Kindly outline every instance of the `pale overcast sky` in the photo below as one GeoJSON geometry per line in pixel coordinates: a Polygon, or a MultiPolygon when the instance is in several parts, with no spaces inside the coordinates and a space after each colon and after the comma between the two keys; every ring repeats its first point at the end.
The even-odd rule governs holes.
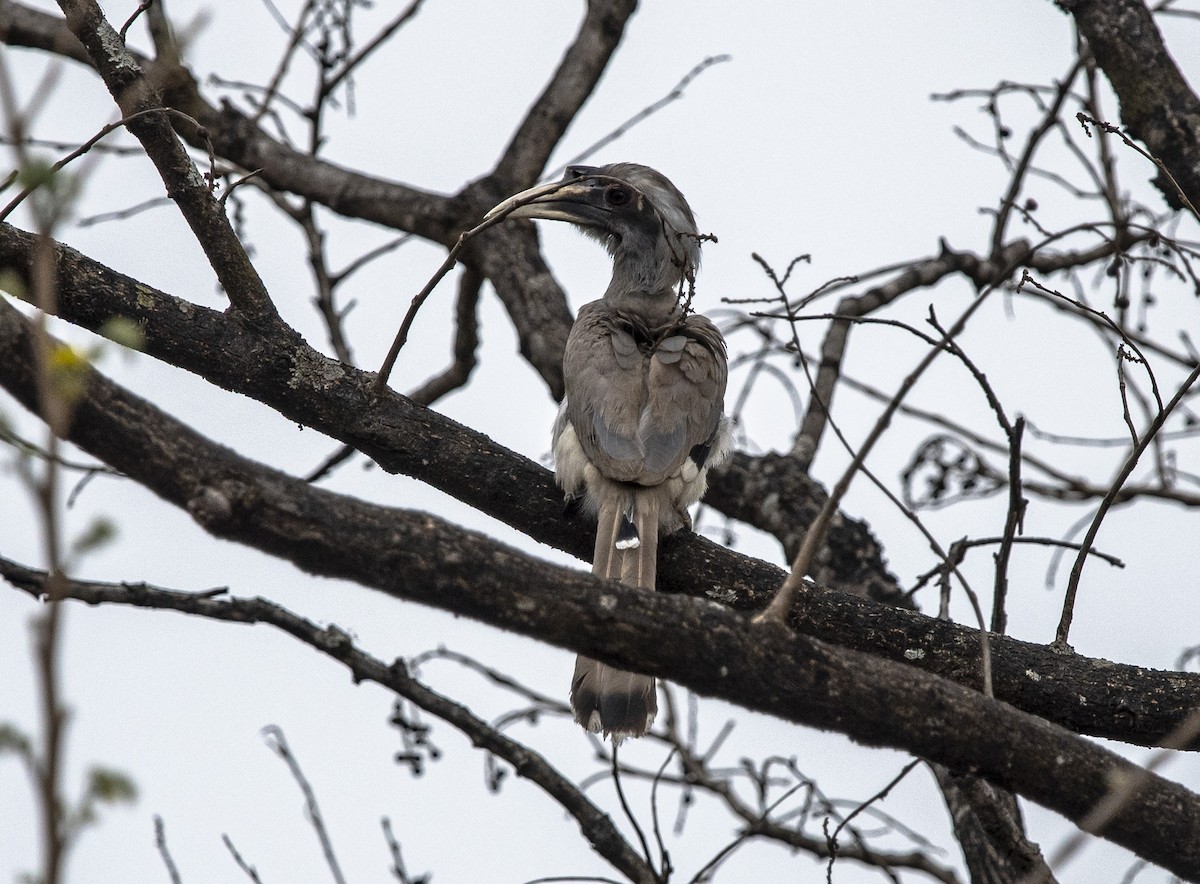
{"type": "MultiPolygon", "coordinates": [[[[696,306],[719,312],[722,297],[770,296],[751,251],[780,266],[804,252],[797,294],[831,278],[936,253],[940,235],[959,248],[982,251],[1005,173],[999,162],[965,146],[953,126],[988,139],[991,125],[976,101],[931,102],[930,94],[1011,79],[1042,84],[1065,74],[1073,55],[1070,22],[1049,0],[761,3],[668,0],[643,4],[603,80],[550,164],[556,166],[665,93],[704,56],[731,54],[692,83],[686,96],[603,150],[596,162],[630,160],[654,166],[675,180],[718,243],[706,245],[696,306]]],[[[67,739],[71,785],[95,762],[128,771],[141,792],[134,808],[110,810],[70,856],[70,881],[97,883],[168,880],[153,843],[152,814],[165,818],[169,843],[186,884],[245,881],[219,840],[227,832],[265,882],[328,880],[293,780],[259,736],[264,725],[280,725],[316,790],[348,881],[385,881],[388,857],[378,818],[390,816],[411,872],[431,871],[435,882],[524,881],[543,875],[613,875],[580,837],[574,823],[530,785],[509,778],[499,796],[484,789],[483,757],[447,726],[434,726],[443,758],[418,779],[390,760],[399,747],[384,690],[351,684],[345,670],[279,633],[157,612],[70,606],[65,620],[64,695],[74,711],[67,739]]],[[[331,118],[326,156],[337,163],[425,188],[452,191],[490,168],[576,30],[583,4],[527,0],[504,3],[432,1],[378,56],[355,86],[356,116],[331,118]]],[[[78,576],[266,596],[321,622],[337,623],[384,660],[447,644],[565,697],[573,655],[353,585],[313,578],[255,551],[210,538],[187,517],[131,482],[97,477],[68,515],[71,532],[101,513],[117,521],[119,538],[83,563],[78,576]]],[[[1079,653],[1170,669],[1182,648],[1200,642],[1195,630],[1195,515],[1169,505],[1112,513],[1099,545],[1127,562],[1124,572],[1089,565],[1072,639],[1079,653]]],[[[1109,353],[1095,336],[1068,342],[1060,319],[1027,301],[995,299],[962,340],[1004,397],[1047,431],[1121,435],[1121,415],[1109,353]]],[[[102,368],[215,439],[283,470],[306,473],[337,444],[150,358],[109,356],[102,368]]],[[[516,349],[511,324],[489,292],[481,302],[481,367],[470,386],[436,408],[532,458],[545,457],[555,405],[516,349]]],[[[724,758],[790,756],[831,795],[858,801],[882,787],[908,758],[702,700],[702,725],[711,736],[730,713],[740,720],[724,758]]],[[[65,229],[61,238],[93,257],[176,295],[220,307],[213,276],[177,212],[167,205],[123,222],[65,229]]],[[[265,83],[286,37],[261,2],[170,2],[177,22],[205,17],[187,51],[197,75],[265,83]]],[[[377,368],[409,299],[441,262],[442,249],[413,242],[380,261],[348,287],[358,303],[347,324],[360,366],[377,368]]],[[[285,318],[324,349],[300,237],[251,195],[248,231],[254,258],[285,318]]],[[[341,470],[329,487],[391,505],[435,511],[557,561],[571,561],[417,482],[362,467],[361,458],[341,470]]],[[[22,594],[0,588],[0,719],[37,729],[28,624],[38,607],[22,594]]],[[[36,127],[42,137],[80,142],[116,116],[98,81],[69,66],[36,127]]],[[[38,865],[28,785],[14,761],[0,759],[0,881],[38,865]]],[[[1022,553],[1013,564],[1010,633],[1037,643],[1052,639],[1062,592],[1044,590],[1047,553],[1022,553]]],[[[903,584],[932,565],[925,543],[879,494],[860,482],[843,508],[871,523],[903,584]]],[[[396,389],[410,389],[446,362],[454,288],[448,280],[426,305],[392,379],[396,389]]],[[[564,226],[543,225],[544,250],[575,307],[600,295],[609,272],[603,252],[564,226]]],[[[88,184],[80,215],[114,211],[161,194],[161,184],[144,158],[105,158],[88,184]]],[[[943,804],[928,772],[919,767],[882,807],[948,851],[940,861],[962,867],[943,804]]],[[[847,372],[892,388],[921,354],[908,338],[880,329],[851,352],[847,372]]],[[[817,881],[824,868],[769,844],[753,844],[728,864],[718,881],[817,881]]],[[[27,499],[10,471],[0,473],[0,554],[36,566],[42,555],[27,499]]],[[[787,448],[794,426],[788,394],[768,380],[752,396],[743,428],[753,450],[787,448]]],[[[952,409],[988,429],[986,404],[958,366],[944,360],[920,384],[913,403],[952,409]]],[[[683,837],[669,843],[677,866],[689,876],[731,835],[730,817],[701,798],[683,837]]],[[[555,721],[514,731],[579,778],[594,770],[588,740],[571,722],[555,721]]],[[[1000,531],[1005,501],[995,498],[927,514],[926,522],[945,546],[965,534],[1000,531]]],[[[448,663],[425,669],[433,686],[492,716],[514,704],[448,663]]],[[[1062,882],[1118,881],[1132,855],[1097,841],[1062,872],[1062,882]]],[[[892,314],[919,323],[933,299],[944,322],[970,301],[971,287],[957,281],[914,297],[892,314]]],[[[332,220],[330,246],[335,267],[390,237],[389,231],[332,220]]],[[[890,481],[928,430],[901,420],[871,465],[890,481]]],[[[1197,24],[1167,23],[1167,39],[1185,72],[1200,76],[1197,24]]],[[[1030,835],[1048,852],[1075,829],[1057,816],[1026,804],[1030,835]]],[[[1027,532],[1060,536],[1085,511],[1035,503],[1027,532]]],[[[879,406],[841,392],[837,416],[852,439],[862,438],[879,406]]],[[[1,49],[27,97],[44,64],[34,53],[1,49]]],[[[1126,183],[1157,207],[1145,160],[1121,154],[1126,183]]],[[[1071,217],[1072,205],[1049,183],[1032,187],[1053,224],[1071,217]]],[[[739,525],[736,540],[745,551],[782,564],[776,543],[739,525]]],[[[1200,789],[1200,759],[1175,759],[1165,774],[1200,789]]],[[[380,1],[360,15],[360,35],[372,33],[399,5],[380,1]]],[[[2,413],[31,436],[41,431],[13,400],[0,393],[2,413]]],[[[814,468],[828,485],[846,459],[829,446],[814,468]]],[[[835,869],[840,884],[881,878],[847,861],[835,869]]],[[[286,89],[307,101],[309,71],[298,63],[286,89]]],[[[967,571],[986,587],[991,555],[977,552],[967,571]]],[[[659,747],[633,743],[629,753],[653,765],[659,747]]],[[[1114,452],[1082,452],[1079,463],[1113,464],[1114,452]]],[[[118,26],[136,3],[104,4],[118,26]]],[[[1194,298],[1161,309],[1195,319],[1194,298]]],[[[590,791],[612,809],[609,781],[590,791]]],[[[144,29],[135,24],[130,42],[148,52],[144,29]]],[[[638,808],[648,815],[646,790],[630,786],[638,808]]],[[[275,1],[294,20],[298,0],[275,1]]],[[[815,349],[822,329],[803,329],[815,349]]],[[[1014,115],[1019,135],[1033,118],[1014,115]]],[[[954,617],[971,619],[956,599],[954,617]]]]}

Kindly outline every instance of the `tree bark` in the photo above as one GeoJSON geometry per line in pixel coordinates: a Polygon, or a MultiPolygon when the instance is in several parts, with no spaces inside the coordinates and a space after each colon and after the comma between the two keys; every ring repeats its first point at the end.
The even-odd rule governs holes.
{"type": "MultiPolygon", "coordinates": [[[[428,604],[586,654],[618,666],[668,678],[699,692],[812,727],[837,730],[866,745],[896,747],[959,771],[971,771],[1079,822],[1109,793],[1109,784],[1140,774],[1142,769],[1054,724],[933,675],[877,657],[832,646],[772,622],[756,624],[721,604],[677,595],[642,592],[533,559],[488,538],[428,515],[372,505],[318,488],[251,461],[210,441],[92,370],[85,395],[76,404],[68,439],[188,512],[208,531],[289,560],[309,573],[346,578],[402,598],[428,604]]],[[[1200,796],[1154,774],[1145,774],[1143,787],[1114,814],[1103,836],[1182,876],[1200,878],[1200,796]]],[[[29,408],[36,400],[31,324],[12,307],[0,301],[0,384],[29,408]]]]}
{"type": "MultiPolygon", "coordinates": [[[[1130,134],[1144,143],[1151,154],[1161,161],[1194,207],[1200,206],[1200,100],[1187,82],[1166,47],[1152,15],[1141,0],[1056,0],[1056,4],[1069,13],[1119,99],[1121,121],[1130,134]]],[[[1161,172],[1153,181],[1172,208],[1183,208],[1184,204],[1174,186],[1161,172]]]]}
{"type": "MultiPolygon", "coordinates": [[[[53,245],[60,316],[94,332],[115,315],[133,320],[145,331],[145,350],[153,356],[262,403],[297,422],[358,448],[389,472],[413,476],[536,539],[585,560],[591,559],[591,524],[579,514],[564,515],[561,494],[548,470],[474,431],[398,395],[373,396],[373,376],[321,355],[282,323],[266,328],[174,297],[118,273],[68,247],[53,245]]],[[[992,636],[995,696],[1078,732],[1152,746],[1200,704],[1200,674],[1163,672],[1049,651],[1046,647],[1001,636],[992,636]]],[[[977,689],[980,683],[979,637],[977,630],[838,592],[820,592],[793,613],[792,625],[806,634],[934,673],[977,689]]],[[[711,598],[744,611],[759,608],[784,579],[782,570],[690,534],[667,537],[661,548],[662,590],[711,598]]],[[[36,237],[0,224],[0,267],[27,281],[36,237]]],[[[868,555],[831,556],[842,588],[887,584],[891,579],[877,558],[878,571],[862,570],[868,555]]],[[[832,531],[830,547],[853,550],[863,544],[861,526],[843,517],[832,531]]],[[[776,456],[767,455],[769,472],[776,456]]]]}

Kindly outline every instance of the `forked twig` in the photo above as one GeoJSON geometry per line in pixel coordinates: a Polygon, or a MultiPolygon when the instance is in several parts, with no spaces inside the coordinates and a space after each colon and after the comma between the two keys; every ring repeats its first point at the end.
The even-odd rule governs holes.
{"type": "MultiPolygon", "coordinates": [[[[947,577],[952,572],[960,581],[978,621],[981,650],[981,687],[985,696],[992,696],[992,688],[990,639],[978,597],[948,553],[941,546],[912,509],[904,505],[886,485],[863,463],[859,466],[863,473],[899,510],[923,535],[944,564],[947,577]]],[[[755,259],[764,269],[774,284],[785,307],[792,334],[792,345],[812,391],[813,409],[820,409],[822,426],[827,423],[852,459],[858,455],[830,413],[827,397],[832,391],[821,389],[813,378],[799,341],[795,323],[798,319],[788,304],[783,284],[788,274],[781,281],[767,262],[755,254],[755,259]]],[[[869,317],[851,317],[856,322],[875,322],[898,326],[919,337],[932,347],[934,353],[943,346],[963,361],[971,372],[979,379],[1002,426],[1008,431],[1009,426],[997,399],[986,381],[962,351],[946,337],[946,332],[935,322],[935,329],[944,336],[937,342],[905,323],[869,317]]],[[[801,256],[789,264],[789,275],[796,262],[805,257],[801,256]]],[[[823,535],[815,540],[818,547],[823,541],[823,535]]],[[[898,400],[894,398],[889,401],[889,406],[898,400]]]]}
{"type": "Polygon", "coordinates": [[[771,620],[785,624],[787,615],[804,586],[804,580],[826,535],[833,518],[853,479],[889,425],[902,400],[944,347],[945,342],[958,335],[996,286],[992,285],[984,289],[964,311],[936,345],[930,348],[915,368],[908,374],[837,482],[807,532],[786,579],[767,607],[754,618],[754,622],[760,623],[771,620]]]}
{"type": "Polygon", "coordinates": [[[1131,474],[1142,454],[1156,436],[1167,419],[1191,387],[1200,377],[1200,365],[1197,365],[1184,380],[1170,401],[1157,414],[1130,453],[1097,510],[1080,545],[1080,549],[1071,570],[1061,617],[1052,646],[1061,649],[1068,648],[1068,636],[1073,617],[1073,609],[1084,564],[1098,532],[1101,523],[1116,499],[1125,482],[1131,474]]]}
{"type": "Polygon", "coordinates": [[[1200,214],[1177,181],[1162,161],[1138,145],[1120,128],[1110,123],[1102,121],[1080,112],[1075,115],[1087,134],[1090,138],[1092,134],[1088,126],[1089,123],[1098,127],[1107,133],[1116,135],[1121,138],[1126,145],[1151,161],[1170,182],[1183,204],[1189,209],[1194,216],[1200,218],[1200,214]]]}
{"type": "Polygon", "coordinates": [[[827,837],[830,855],[826,873],[826,881],[832,884],[833,865],[837,858],[837,837],[850,822],[874,803],[883,799],[920,763],[920,759],[915,758],[904,766],[900,772],[879,791],[858,806],[840,822],[831,835],[827,837]]]}

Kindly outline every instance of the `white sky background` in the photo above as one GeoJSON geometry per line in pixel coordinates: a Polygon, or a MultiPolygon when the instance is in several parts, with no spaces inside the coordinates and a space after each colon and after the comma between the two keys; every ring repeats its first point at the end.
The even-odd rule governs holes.
{"type": "MultiPolygon", "coordinates": [[[[689,196],[702,229],[720,237],[706,247],[696,306],[713,312],[723,297],[770,296],[771,288],[749,256],[755,250],[781,269],[798,253],[813,254],[791,285],[797,295],[831,278],[936,253],[940,235],[958,249],[985,250],[993,207],[1007,179],[998,161],[967,148],[950,130],[959,124],[986,141],[991,125],[976,101],[930,102],[929,94],[1012,79],[1043,84],[1067,72],[1073,38],[1068,18],[1046,0],[998,3],[645,3],[600,85],[550,164],[563,162],[664,93],[702,57],[729,52],[734,61],[711,68],[675,103],[603,151],[594,161],[634,160],[660,168],[689,196]]],[[[167,880],[153,844],[152,814],[161,814],[185,883],[244,880],[219,840],[227,832],[266,882],[328,880],[297,789],[258,731],[279,724],[313,784],[349,881],[386,881],[387,853],[377,820],[390,816],[411,872],[431,871],[438,883],[611,873],[554,803],[510,776],[498,796],[483,788],[483,757],[445,725],[433,726],[444,757],[417,780],[390,760],[399,745],[384,690],[352,686],[343,669],[279,633],[157,612],[70,606],[65,620],[64,693],[74,712],[67,740],[71,787],[96,762],[129,772],[142,793],[135,808],[111,810],[70,856],[70,880],[88,883],[167,880]]],[[[330,115],[326,159],[421,187],[450,192],[489,169],[576,31],[583,4],[431,1],[356,80],[356,116],[330,115]]],[[[209,538],[186,516],[132,483],[99,477],[67,515],[71,533],[102,513],[119,523],[120,538],[85,561],[78,576],[266,596],[320,622],[336,622],[384,660],[444,644],[507,670],[546,692],[565,694],[573,655],[338,581],[315,579],[255,551],[209,538]]],[[[1098,545],[1128,563],[1123,572],[1088,563],[1071,639],[1079,653],[1170,669],[1183,648],[1196,643],[1194,514],[1166,504],[1111,513],[1098,545]]],[[[1118,436],[1124,433],[1110,352],[1040,306],[994,297],[962,339],[1009,407],[1053,432],[1118,436]]],[[[149,358],[109,356],[102,368],[218,441],[294,474],[308,472],[337,444],[149,358]]],[[[481,365],[470,385],[436,408],[530,457],[544,456],[555,405],[517,352],[511,325],[488,289],[481,303],[481,365]]],[[[122,272],[207,306],[222,306],[211,271],[172,206],[119,222],[61,231],[63,240],[122,272]]],[[[723,758],[790,756],[831,795],[860,800],[883,786],[907,759],[897,753],[856,749],[847,739],[743,713],[723,758]]],[[[170,2],[177,23],[211,12],[187,54],[195,73],[261,83],[269,78],[285,37],[260,3],[170,2]]],[[[376,369],[409,300],[442,260],[442,249],[413,242],[379,261],[341,291],[359,302],[347,325],[359,365],[376,369]]],[[[324,349],[300,236],[251,195],[248,232],[257,265],[286,319],[324,349]]],[[[419,483],[362,467],[358,458],[328,485],[385,504],[434,511],[556,560],[570,561],[419,483]]],[[[18,592],[0,590],[0,719],[37,731],[28,623],[38,607],[18,592]]],[[[69,67],[36,129],[39,136],[81,142],[116,115],[98,80],[69,67]]],[[[1047,643],[1058,619],[1065,566],[1055,592],[1044,590],[1046,552],[1020,550],[1011,569],[1010,634],[1047,643]]],[[[0,760],[0,881],[38,866],[28,783],[13,760],[0,760]]],[[[454,286],[447,280],[425,306],[392,379],[396,389],[412,389],[448,359],[454,286]]],[[[903,584],[933,564],[924,541],[862,480],[844,508],[871,523],[903,584]]],[[[575,307],[599,295],[609,272],[603,252],[562,225],[542,225],[546,253],[575,307]]],[[[854,329],[846,372],[892,389],[921,355],[905,334],[889,328],[854,329]]],[[[107,158],[89,180],[80,215],[114,211],[163,192],[148,160],[107,158]]],[[[941,861],[961,864],[940,797],[920,767],[881,806],[949,851],[941,861]]],[[[994,427],[980,392],[951,359],[940,360],[910,399],[994,427]]],[[[42,554],[27,497],[10,473],[0,474],[0,555],[39,565],[42,554]]],[[[684,837],[668,843],[684,881],[731,837],[730,818],[701,796],[684,837]]],[[[728,863],[717,880],[817,880],[823,869],[776,846],[753,844],[728,863]]],[[[788,396],[769,380],[752,397],[744,425],[754,451],[787,447],[794,427],[788,396]]],[[[554,721],[514,731],[575,777],[591,772],[589,743],[573,723],[554,721]]],[[[924,514],[943,546],[966,534],[1000,533],[1005,503],[998,498],[924,514]]],[[[488,717],[506,711],[509,699],[445,663],[425,670],[432,684],[488,717]]],[[[912,295],[889,315],[919,323],[931,302],[946,325],[970,302],[970,286],[961,281],[912,295]]],[[[1062,871],[1062,882],[1118,880],[1131,855],[1098,841],[1062,871]]],[[[870,464],[890,482],[928,430],[901,419],[870,464]]],[[[394,234],[329,218],[334,268],[394,234]]],[[[861,439],[880,407],[842,389],[834,413],[851,439],[861,439]]],[[[1168,44],[1186,74],[1200,71],[1195,24],[1164,22],[1168,44]]],[[[1032,503],[1026,533],[1060,535],[1084,510],[1032,503]]],[[[1075,829],[1042,809],[1025,804],[1031,836],[1049,851],[1075,829]]],[[[1078,217],[1057,188],[1035,180],[1029,188],[1050,228],[1078,217]]],[[[1126,183],[1157,208],[1148,162],[1115,146],[1126,183]]],[[[27,96],[44,64],[37,55],[0,48],[27,96]]],[[[1195,327],[1196,300],[1183,290],[1151,320],[1195,327]]],[[[360,43],[400,7],[383,2],[359,15],[360,43]]],[[[779,563],[778,545],[738,525],[744,550],[779,563]]],[[[1119,451],[1081,449],[1066,464],[1114,469],[1119,451]]],[[[1200,789],[1200,761],[1176,758],[1165,774],[1200,789]]],[[[828,485],[846,461],[830,443],[814,469],[828,485]]],[[[990,553],[974,552],[966,563],[977,587],[989,587],[990,553]]],[[[880,880],[879,874],[844,861],[834,869],[836,882],[880,880]]],[[[702,727],[714,735],[731,707],[703,700],[702,727]]],[[[0,409],[32,436],[41,430],[11,399],[0,395],[0,409]]],[[[310,70],[296,63],[286,92],[306,101],[310,70]]],[[[117,27],[137,4],[104,4],[117,27]]],[[[657,765],[658,747],[633,744],[629,753],[657,765]]],[[[619,816],[606,781],[590,792],[619,816]]],[[[649,812],[646,792],[629,785],[644,822],[649,812]]],[[[824,325],[801,328],[814,350],[824,325]]],[[[661,793],[669,828],[675,792],[661,793]]],[[[1161,366],[1160,381],[1171,390],[1177,374],[1161,366]]],[[[140,24],[130,42],[148,49],[140,24]]],[[[1197,450],[1179,445],[1181,466],[1197,450]]],[[[1032,119],[1015,115],[1020,137],[1032,119]]],[[[299,3],[278,3],[291,19],[299,3]]]]}

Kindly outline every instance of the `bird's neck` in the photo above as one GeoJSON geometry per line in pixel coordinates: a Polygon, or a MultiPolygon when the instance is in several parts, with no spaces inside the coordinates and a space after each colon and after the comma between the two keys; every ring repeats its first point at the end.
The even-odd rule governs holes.
{"type": "Polygon", "coordinates": [[[678,288],[682,278],[681,270],[664,248],[648,255],[645,250],[629,251],[618,248],[613,255],[613,275],[603,299],[620,311],[638,317],[651,326],[665,325],[678,311],[678,288]]]}
{"type": "Polygon", "coordinates": [[[680,313],[677,291],[673,289],[652,291],[636,286],[619,285],[614,277],[602,299],[616,311],[635,318],[650,328],[660,327],[671,323],[680,313]]]}

